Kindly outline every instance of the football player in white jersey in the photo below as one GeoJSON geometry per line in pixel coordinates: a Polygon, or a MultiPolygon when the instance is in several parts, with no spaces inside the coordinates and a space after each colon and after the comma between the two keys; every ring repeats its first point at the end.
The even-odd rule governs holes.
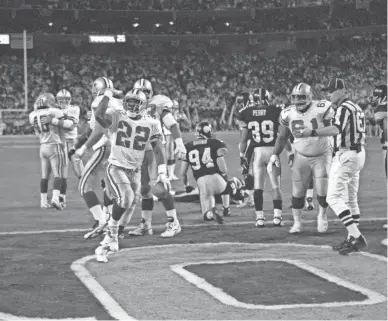
{"type": "MultiPolygon", "coordinates": [[[[152,190],[152,186],[151,181],[156,179],[156,167],[155,158],[152,150],[148,147],[143,164],[141,177],[142,181],[141,196],[142,194],[142,210],[141,215],[142,217],[140,225],[137,229],[130,231],[129,235],[134,236],[153,235],[151,223],[154,204],[153,194],[157,197],[165,209],[168,219],[167,228],[165,232],[160,235],[163,237],[172,237],[179,233],[181,229],[176,212],[174,199],[169,190],[152,190]]],[[[149,98],[152,93],[152,88],[148,97],[148,108],[150,115],[145,117],[150,117],[157,120],[161,129],[163,125],[170,130],[176,145],[175,154],[181,159],[185,158],[186,151],[177,122],[172,115],[170,110],[173,105],[171,99],[164,95],[157,95],[149,98]]],[[[139,87],[142,91],[148,88],[139,87]]]]}
{"type": "Polygon", "coordinates": [[[113,92],[107,89],[95,112],[95,117],[98,123],[104,128],[108,129],[108,134],[111,145],[111,151],[106,172],[107,182],[107,186],[110,198],[114,200],[112,215],[109,221],[109,226],[108,231],[100,246],[96,251],[98,261],[107,262],[106,251],[110,251],[114,252],[118,251],[118,232],[119,222],[123,213],[135,204],[140,195],[141,181],[141,168],[144,158],[147,145],[151,144],[155,157],[158,168],[158,175],[156,183],[161,186],[167,191],[171,185],[167,177],[167,170],[165,152],[162,142],[162,132],[157,120],[142,117],[142,110],[147,102],[145,94],[140,90],[134,89],[125,95],[124,100],[124,110],[120,110],[113,108],[108,108],[111,99],[113,99],[113,92]]]}
{"type": "MultiPolygon", "coordinates": [[[[71,105],[71,95],[69,91],[65,89],[61,89],[56,96],[57,102],[60,107],[65,115],[66,119],[73,121],[76,126],[79,123],[80,108],[75,105],[71,105]]],[[[74,148],[78,133],[78,128],[75,126],[73,129],[68,131],[64,133],[65,142],[65,146],[67,153],[74,148]]],[[[64,209],[66,206],[66,194],[67,186],[68,168],[69,168],[68,163],[64,170],[64,177],[61,190],[60,196],[60,200],[64,209]]],[[[82,160],[71,158],[72,167],[75,174],[80,179],[83,168],[82,160]]]]}
{"type": "Polygon", "coordinates": [[[39,96],[34,105],[34,111],[30,113],[29,118],[30,123],[33,127],[36,135],[40,138],[40,154],[42,175],[40,184],[41,198],[41,208],[50,208],[47,200],[48,182],[51,171],[53,172],[54,179],[54,183],[51,205],[60,211],[64,209],[59,199],[61,187],[63,182],[64,172],[67,165],[67,155],[64,143],[64,136],[66,129],[70,129],[74,127],[74,122],[70,120],[66,120],[63,111],[57,108],[54,95],[50,93],[46,93],[39,96]]]}
{"type": "MultiPolygon", "coordinates": [[[[106,217],[95,191],[100,185],[101,180],[104,176],[104,172],[110,152],[110,143],[108,138],[104,133],[104,129],[95,121],[95,111],[103,97],[104,92],[107,88],[114,90],[115,94],[120,93],[114,89],[112,81],[105,77],[99,77],[93,82],[92,93],[94,100],[91,106],[92,112],[90,122],[90,129],[75,146],[77,149],[74,154],[75,159],[81,159],[89,148],[93,148],[93,154],[84,167],[79,183],[79,191],[94,218],[98,222],[91,231],[84,235],[85,240],[101,235],[107,224],[106,217]],[[78,146],[83,142],[82,146],[78,146]]],[[[109,107],[113,108],[122,109],[122,101],[113,97],[109,102],[109,107]]]]}
{"type": "Polygon", "coordinates": [[[292,208],[294,223],[289,233],[299,233],[302,227],[301,220],[301,216],[304,206],[306,193],[312,176],[313,177],[319,205],[319,212],[317,220],[317,228],[318,232],[323,233],[327,231],[328,227],[328,222],[326,213],[328,205],[326,199],[328,184],[328,175],[332,158],[329,137],[316,137],[313,132],[318,128],[330,126],[334,113],[330,101],[316,101],[312,99],[312,91],[310,86],[304,83],[300,83],[293,88],[291,95],[291,106],[282,110],[280,117],[279,133],[273,150],[273,154],[268,165],[268,170],[272,170],[272,166],[279,166],[280,163],[279,156],[292,133],[294,137],[292,144],[295,153],[292,168],[292,208]],[[312,137],[303,137],[303,128],[310,128],[312,131],[312,137]]]}

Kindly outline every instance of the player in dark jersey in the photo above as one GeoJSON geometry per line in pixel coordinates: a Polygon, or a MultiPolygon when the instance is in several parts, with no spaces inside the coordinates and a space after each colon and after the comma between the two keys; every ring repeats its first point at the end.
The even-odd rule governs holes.
{"type": "Polygon", "coordinates": [[[219,224],[223,224],[223,219],[218,213],[215,207],[215,202],[214,195],[221,194],[223,205],[223,216],[230,216],[230,200],[229,196],[230,190],[230,186],[227,180],[227,168],[224,156],[227,152],[226,145],[220,140],[213,137],[213,133],[212,126],[207,122],[201,122],[196,129],[196,133],[197,139],[185,144],[187,152],[186,157],[182,162],[181,171],[184,185],[188,190],[189,184],[187,174],[188,169],[190,165],[199,190],[200,202],[203,216],[205,220],[212,220],[215,218],[219,224]]]}
{"type": "MultiPolygon", "coordinates": [[[[254,179],[254,200],[256,216],[256,227],[264,227],[263,198],[263,194],[267,172],[267,165],[272,154],[272,150],[276,140],[278,130],[281,108],[269,104],[270,96],[267,90],[260,88],[253,93],[253,98],[254,104],[240,110],[238,119],[242,128],[242,132],[240,146],[240,158],[245,159],[247,150],[247,141],[251,140],[250,148],[253,148],[253,158],[250,163],[246,162],[252,170],[254,179]]],[[[278,168],[269,175],[270,181],[273,192],[273,201],[274,211],[273,224],[276,226],[282,226],[282,197],[280,187],[280,168],[278,168]]]]}
{"type": "Polygon", "coordinates": [[[387,85],[379,85],[374,88],[371,100],[372,105],[375,109],[375,120],[382,130],[381,138],[382,148],[384,152],[385,164],[385,172],[387,178],[387,146],[388,148],[387,136],[387,85]]]}
{"type": "MultiPolygon", "coordinates": [[[[245,157],[240,157],[240,159],[242,170],[242,174],[244,178],[245,187],[245,191],[246,196],[241,204],[236,206],[240,208],[246,207],[250,207],[254,206],[253,193],[253,177],[252,172],[249,172],[249,168],[248,164],[249,164],[253,155],[253,147],[248,139],[247,144],[245,157]]],[[[248,92],[243,92],[236,95],[235,106],[237,113],[237,120],[239,115],[242,110],[247,108],[253,104],[253,95],[248,92]]],[[[240,132],[241,134],[241,127],[240,132]]]]}

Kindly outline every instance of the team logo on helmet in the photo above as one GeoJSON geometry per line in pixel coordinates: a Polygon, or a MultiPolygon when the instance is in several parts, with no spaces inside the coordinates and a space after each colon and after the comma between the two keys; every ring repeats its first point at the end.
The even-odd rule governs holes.
{"type": "Polygon", "coordinates": [[[139,89],[143,91],[147,98],[148,99],[152,98],[153,94],[153,90],[151,82],[148,80],[143,78],[136,81],[133,87],[133,89],[139,89]]]}
{"type": "Polygon", "coordinates": [[[213,137],[213,129],[210,123],[205,121],[206,122],[202,122],[196,126],[196,134],[197,138],[209,138],[213,137]]]}

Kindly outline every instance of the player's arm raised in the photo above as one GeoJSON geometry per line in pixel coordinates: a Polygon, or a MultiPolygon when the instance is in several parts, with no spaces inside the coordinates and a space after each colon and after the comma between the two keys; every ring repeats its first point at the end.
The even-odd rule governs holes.
{"type": "Polygon", "coordinates": [[[113,96],[113,92],[110,90],[106,90],[103,97],[99,103],[96,109],[95,114],[95,118],[98,123],[104,128],[109,128],[112,124],[112,116],[106,113],[108,108],[109,102],[109,101],[113,96]]]}
{"type": "Polygon", "coordinates": [[[167,129],[171,131],[171,134],[174,139],[176,144],[176,148],[174,152],[176,154],[177,154],[179,159],[183,159],[184,158],[186,153],[186,149],[184,145],[180,129],[179,130],[179,125],[176,121],[171,112],[167,110],[163,110],[161,114],[160,118],[163,124],[167,129]]]}

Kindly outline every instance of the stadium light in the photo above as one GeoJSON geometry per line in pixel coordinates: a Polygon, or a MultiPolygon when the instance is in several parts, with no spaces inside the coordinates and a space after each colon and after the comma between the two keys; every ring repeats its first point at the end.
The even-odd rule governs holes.
{"type": "Polygon", "coordinates": [[[157,22],[155,25],[156,28],[159,28],[160,26],[159,22],[158,24],[157,22]]]}
{"type": "Polygon", "coordinates": [[[174,25],[174,22],[173,21],[169,21],[170,26],[171,25],[174,25]]]}
{"type": "Polygon", "coordinates": [[[50,21],[48,25],[51,27],[53,26],[53,23],[51,22],[50,21]]]}
{"type": "Polygon", "coordinates": [[[230,23],[229,22],[225,22],[225,26],[229,27],[230,23]]]}
{"type": "Polygon", "coordinates": [[[137,23],[133,23],[133,27],[136,28],[139,26],[139,23],[135,22],[137,23]]]}

